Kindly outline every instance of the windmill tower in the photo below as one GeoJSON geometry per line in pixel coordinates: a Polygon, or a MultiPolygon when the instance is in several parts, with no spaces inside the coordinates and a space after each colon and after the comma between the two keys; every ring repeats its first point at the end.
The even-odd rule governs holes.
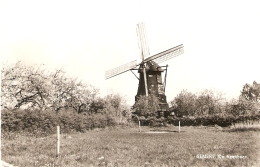
{"type": "Polygon", "coordinates": [[[137,94],[135,97],[136,102],[140,96],[140,95],[144,95],[149,96],[147,95],[153,92],[159,99],[159,104],[160,108],[158,112],[161,116],[165,114],[169,109],[168,104],[166,99],[165,90],[167,73],[167,69],[168,65],[164,66],[159,66],[158,64],[168,60],[181,54],[184,52],[184,47],[182,44],[152,56],[150,54],[146,38],[145,26],[144,23],[138,23],[137,26],[137,31],[138,43],[140,51],[141,62],[137,64],[137,60],[128,63],[113,69],[106,71],[105,78],[108,79],[128,71],[130,70],[136,77],[139,81],[139,84],[137,94]],[[135,75],[132,70],[138,70],[139,78],[135,75]],[[162,74],[165,70],[164,82],[162,82],[162,74]],[[165,69],[162,68],[165,67],[165,69]]]}

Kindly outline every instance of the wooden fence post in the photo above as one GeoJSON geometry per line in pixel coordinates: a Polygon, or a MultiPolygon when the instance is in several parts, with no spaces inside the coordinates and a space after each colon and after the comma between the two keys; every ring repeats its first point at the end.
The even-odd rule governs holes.
{"type": "Polygon", "coordinates": [[[141,132],[141,128],[140,121],[139,119],[139,132],[141,132]]]}
{"type": "Polygon", "coordinates": [[[60,149],[60,126],[57,126],[57,155],[55,156],[59,157],[60,149]]]}
{"type": "Polygon", "coordinates": [[[180,132],[180,120],[179,122],[179,134],[180,132]]]}

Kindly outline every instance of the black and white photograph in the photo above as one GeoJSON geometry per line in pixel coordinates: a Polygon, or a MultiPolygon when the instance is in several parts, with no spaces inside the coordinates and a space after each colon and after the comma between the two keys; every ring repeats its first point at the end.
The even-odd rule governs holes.
{"type": "Polygon", "coordinates": [[[111,0],[75,0],[0,0],[0,49],[1,73],[1,166],[6,167],[160,167],[260,167],[260,18],[259,1],[253,1],[161,0],[133,0],[129,1],[111,0]]]}

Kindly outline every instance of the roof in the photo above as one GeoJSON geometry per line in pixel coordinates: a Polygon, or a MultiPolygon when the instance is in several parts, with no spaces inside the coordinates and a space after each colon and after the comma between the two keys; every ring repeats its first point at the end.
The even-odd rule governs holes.
{"type": "MultiPolygon", "coordinates": [[[[153,71],[163,72],[162,68],[156,63],[154,61],[150,61],[146,63],[146,69],[147,73],[149,70],[150,72],[153,71]]],[[[139,70],[139,72],[142,72],[142,68],[140,65],[139,70]]]]}

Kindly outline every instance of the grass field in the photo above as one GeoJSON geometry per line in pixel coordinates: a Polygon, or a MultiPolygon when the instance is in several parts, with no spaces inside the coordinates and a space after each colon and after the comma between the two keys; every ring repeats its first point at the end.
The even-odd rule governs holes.
{"type": "Polygon", "coordinates": [[[142,132],[138,132],[138,128],[120,128],[91,131],[84,133],[79,133],[71,134],[66,136],[62,134],[61,139],[60,156],[56,159],[56,135],[52,135],[47,137],[38,138],[17,134],[6,134],[2,135],[2,160],[19,167],[34,166],[50,167],[59,166],[65,167],[88,166],[172,166],[242,166],[259,166],[260,151],[260,132],[256,129],[249,129],[245,131],[230,129],[196,127],[182,127],[180,133],[178,133],[178,127],[171,126],[166,128],[159,128],[155,129],[147,127],[142,127],[142,132]],[[167,133],[150,133],[155,132],[169,132],[167,133]]]}

